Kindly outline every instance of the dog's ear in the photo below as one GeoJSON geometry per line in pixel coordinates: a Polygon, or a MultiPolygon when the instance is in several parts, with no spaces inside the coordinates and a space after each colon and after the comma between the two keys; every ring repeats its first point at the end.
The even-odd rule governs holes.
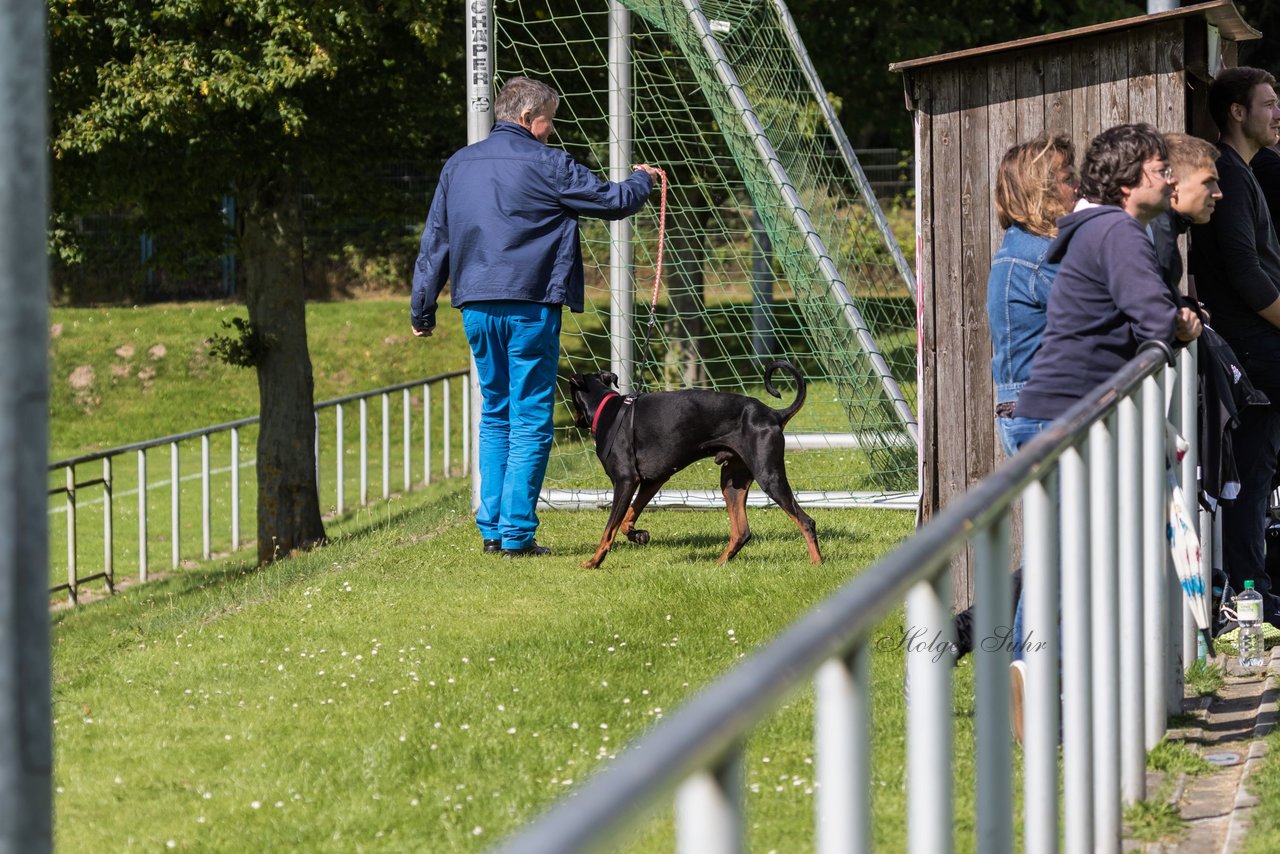
{"type": "Polygon", "coordinates": [[[582,387],[582,380],[579,374],[574,374],[569,377],[568,381],[572,389],[578,389],[582,387]]]}
{"type": "Polygon", "coordinates": [[[608,386],[617,388],[618,379],[617,375],[611,372],[600,372],[600,379],[608,386]]]}

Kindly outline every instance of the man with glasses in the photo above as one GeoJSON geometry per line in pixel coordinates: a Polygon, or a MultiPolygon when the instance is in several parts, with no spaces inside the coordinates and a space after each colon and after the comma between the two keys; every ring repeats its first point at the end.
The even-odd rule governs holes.
{"type": "Polygon", "coordinates": [[[1264,619],[1280,625],[1280,600],[1273,593],[1274,584],[1265,571],[1265,530],[1268,501],[1280,451],[1280,416],[1274,406],[1280,399],[1280,247],[1262,189],[1249,166],[1261,149],[1276,144],[1280,120],[1280,106],[1272,74],[1257,68],[1239,67],[1222,70],[1209,88],[1208,109],[1220,132],[1217,167],[1223,196],[1208,224],[1193,226],[1190,264],[1198,296],[1211,311],[1214,329],[1227,341],[1254,385],[1274,403],[1270,405],[1246,408],[1232,439],[1241,482],[1239,495],[1223,509],[1223,550],[1225,567],[1233,587],[1241,591],[1245,580],[1252,580],[1264,598],[1264,619]]]}

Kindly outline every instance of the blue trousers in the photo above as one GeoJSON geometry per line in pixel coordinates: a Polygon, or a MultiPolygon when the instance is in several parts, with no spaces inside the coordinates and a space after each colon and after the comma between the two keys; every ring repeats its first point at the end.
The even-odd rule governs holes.
{"type": "MultiPolygon", "coordinates": [[[[998,419],[1000,438],[1007,454],[1011,456],[1043,431],[1052,422],[1048,420],[1014,416],[998,419]]],[[[1020,593],[1016,603],[1013,625],[1014,661],[1024,658],[1023,597],[1020,593]]]]}
{"type": "Polygon", "coordinates": [[[538,523],[535,507],[543,483],[553,437],[553,408],[561,322],[561,306],[512,301],[467,303],[462,309],[464,329],[477,366],[482,398],[478,445],[480,486],[480,503],[475,521],[483,539],[500,540],[504,549],[524,548],[533,542],[538,523]]]}

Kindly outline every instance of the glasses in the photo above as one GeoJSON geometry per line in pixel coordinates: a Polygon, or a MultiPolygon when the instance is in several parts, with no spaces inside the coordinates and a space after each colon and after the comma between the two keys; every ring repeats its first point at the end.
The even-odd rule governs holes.
{"type": "Polygon", "coordinates": [[[1171,166],[1167,166],[1160,170],[1147,170],[1149,174],[1160,177],[1167,182],[1173,180],[1174,171],[1171,166]]]}

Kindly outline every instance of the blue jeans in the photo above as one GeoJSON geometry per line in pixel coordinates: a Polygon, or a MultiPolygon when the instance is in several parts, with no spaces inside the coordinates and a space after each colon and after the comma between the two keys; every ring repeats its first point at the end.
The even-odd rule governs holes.
{"type": "MultiPolygon", "coordinates": [[[[1043,431],[1052,421],[1041,419],[1014,416],[997,418],[1001,442],[1010,457],[1043,431]]],[[[1013,623],[1014,660],[1023,659],[1023,597],[1020,593],[1017,599],[1013,623]]]]}
{"type": "Polygon", "coordinates": [[[478,369],[482,400],[478,442],[481,503],[475,520],[483,539],[500,540],[503,548],[518,549],[532,544],[538,524],[536,504],[543,483],[553,437],[553,408],[561,322],[561,306],[528,302],[498,301],[470,303],[462,307],[464,329],[478,369]]]}

